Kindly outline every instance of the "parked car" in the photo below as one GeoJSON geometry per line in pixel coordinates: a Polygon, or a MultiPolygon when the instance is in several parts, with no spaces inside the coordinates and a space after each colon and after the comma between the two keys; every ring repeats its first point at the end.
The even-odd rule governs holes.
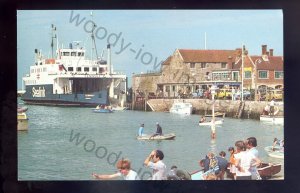
{"type": "Polygon", "coordinates": [[[283,90],[279,89],[275,89],[271,90],[268,90],[266,94],[262,96],[262,100],[270,101],[274,98],[276,101],[280,101],[283,100],[283,90]]]}
{"type": "MultiPolygon", "coordinates": [[[[244,99],[248,99],[248,101],[251,97],[251,92],[248,90],[244,89],[243,92],[243,97],[244,99]]],[[[241,94],[241,92],[239,89],[235,94],[235,98],[238,99],[240,99],[241,95],[240,97],[241,94]]]]}

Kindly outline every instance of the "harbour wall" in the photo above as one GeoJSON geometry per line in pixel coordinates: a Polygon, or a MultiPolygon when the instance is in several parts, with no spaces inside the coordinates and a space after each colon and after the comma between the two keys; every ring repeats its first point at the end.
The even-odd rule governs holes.
{"type": "MultiPolygon", "coordinates": [[[[160,112],[170,111],[169,110],[174,102],[187,102],[192,104],[193,108],[193,114],[205,115],[206,114],[211,114],[213,101],[208,99],[149,99],[148,101],[144,101],[140,103],[135,104],[133,110],[140,110],[160,112]]],[[[259,119],[260,115],[265,107],[269,102],[263,101],[244,101],[245,103],[244,109],[243,109],[241,118],[259,119]]],[[[239,110],[241,101],[223,100],[215,100],[215,111],[221,112],[225,112],[227,117],[235,117],[239,110]]],[[[284,115],[284,107],[283,102],[277,102],[276,105],[279,109],[278,115],[284,115]]]]}

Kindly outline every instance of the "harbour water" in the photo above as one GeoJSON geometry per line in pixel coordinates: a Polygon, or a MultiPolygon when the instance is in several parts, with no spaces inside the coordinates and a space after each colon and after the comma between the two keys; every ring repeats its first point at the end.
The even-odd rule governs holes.
{"type": "Polygon", "coordinates": [[[168,113],[158,112],[124,111],[109,113],[93,113],[91,108],[65,107],[55,107],[28,105],[27,115],[29,119],[29,130],[25,132],[18,132],[18,180],[92,180],[91,173],[109,174],[116,172],[116,168],[113,166],[117,158],[129,158],[132,162],[132,167],[144,179],[148,178],[150,170],[142,166],[144,160],[153,149],[161,149],[165,155],[164,161],[169,169],[173,165],[190,172],[199,169],[198,161],[203,158],[210,150],[218,154],[222,150],[226,152],[226,158],[229,158],[227,148],[234,145],[235,141],[253,136],[257,138],[260,157],[263,162],[283,163],[282,171],[275,176],[284,178],[284,160],[269,157],[263,148],[272,144],[274,137],[283,139],[283,126],[262,123],[257,120],[226,118],[222,126],[216,128],[216,140],[211,140],[209,127],[198,127],[199,115],[183,116],[168,113]],[[164,133],[176,133],[176,140],[164,141],[137,141],[136,136],[140,123],[145,123],[145,133],[153,133],[156,129],[155,122],[160,122],[164,133]]]}

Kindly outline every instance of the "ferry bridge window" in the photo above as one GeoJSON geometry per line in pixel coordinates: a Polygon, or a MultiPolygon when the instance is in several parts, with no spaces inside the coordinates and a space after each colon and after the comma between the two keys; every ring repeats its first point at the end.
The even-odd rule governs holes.
{"type": "Polygon", "coordinates": [[[84,67],[84,72],[89,72],[89,67],[84,67]]]}
{"type": "Polygon", "coordinates": [[[77,67],[76,70],[76,71],[81,72],[81,67],[77,67]]]}
{"type": "Polygon", "coordinates": [[[70,56],[70,52],[63,52],[63,55],[66,56],[70,56]]]}
{"type": "Polygon", "coordinates": [[[76,56],[76,52],[71,52],[71,56],[76,56]]]}
{"type": "Polygon", "coordinates": [[[73,71],[73,67],[68,67],[68,71],[73,71]]]}
{"type": "Polygon", "coordinates": [[[92,71],[97,72],[97,68],[95,66],[94,68],[93,66],[92,71]]]}
{"type": "Polygon", "coordinates": [[[78,52],[78,56],[84,56],[84,53],[82,52],[78,52]]]}

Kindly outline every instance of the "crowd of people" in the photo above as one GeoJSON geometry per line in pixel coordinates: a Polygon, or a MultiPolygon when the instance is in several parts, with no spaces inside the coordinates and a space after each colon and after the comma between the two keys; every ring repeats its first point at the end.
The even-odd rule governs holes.
{"type": "MultiPolygon", "coordinates": [[[[257,168],[261,163],[258,150],[256,149],[257,145],[257,139],[254,137],[250,137],[245,140],[239,140],[235,142],[234,147],[228,147],[229,157],[227,161],[225,151],[221,151],[217,156],[212,152],[208,152],[202,160],[201,158],[199,162],[201,173],[201,179],[206,180],[222,180],[226,179],[241,180],[260,180],[261,178],[258,172],[257,168]],[[226,172],[227,174],[225,179],[226,172]]],[[[152,169],[152,175],[151,180],[188,180],[192,179],[192,175],[188,171],[181,170],[174,166],[168,171],[166,164],[163,162],[164,154],[161,150],[153,150],[145,159],[144,166],[152,169]]],[[[122,159],[117,162],[116,166],[119,171],[114,174],[107,175],[93,174],[91,175],[96,179],[111,179],[119,177],[123,177],[124,180],[140,180],[140,179],[137,173],[131,169],[131,162],[127,159],[122,159]]],[[[274,140],[274,144],[277,144],[278,139],[274,140]]]]}

